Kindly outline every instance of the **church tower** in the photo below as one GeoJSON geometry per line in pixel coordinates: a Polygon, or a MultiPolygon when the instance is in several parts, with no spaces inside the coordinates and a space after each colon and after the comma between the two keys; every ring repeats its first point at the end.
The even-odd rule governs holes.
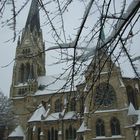
{"type": "Polygon", "coordinates": [[[27,95],[32,94],[37,90],[37,78],[40,76],[44,76],[45,74],[45,49],[42,34],[42,32],[40,28],[40,24],[39,9],[38,0],[32,0],[31,6],[30,9],[26,23],[25,27],[23,30],[23,32],[21,38],[19,37],[17,44],[15,59],[15,62],[13,70],[13,77],[12,81],[10,97],[19,97],[27,95]]]}
{"type": "Polygon", "coordinates": [[[15,61],[13,69],[13,74],[11,87],[10,94],[10,98],[12,99],[13,103],[13,109],[15,116],[18,116],[18,124],[22,126],[26,131],[27,128],[27,122],[34,109],[37,105],[36,104],[36,100],[34,99],[34,95],[35,93],[38,89],[38,80],[37,82],[38,77],[46,75],[45,74],[45,45],[44,45],[42,32],[40,26],[39,7],[38,0],[32,0],[27,20],[20,39],[20,36],[17,43],[16,53],[15,56],[15,61]]]}

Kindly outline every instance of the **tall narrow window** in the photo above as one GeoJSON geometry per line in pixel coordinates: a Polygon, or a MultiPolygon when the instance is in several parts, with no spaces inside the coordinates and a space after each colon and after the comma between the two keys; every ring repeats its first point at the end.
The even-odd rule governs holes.
{"type": "Polygon", "coordinates": [[[120,125],[119,120],[114,117],[115,118],[112,118],[110,123],[111,127],[111,131],[112,135],[120,135],[120,125]]]}
{"type": "Polygon", "coordinates": [[[65,134],[66,140],[68,140],[68,136],[69,138],[68,133],[68,129],[66,129],[65,134]]]}
{"type": "Polygon", "coordinates": [[[24,80],[25,73],[25,69],[24,64],[21,64],[20,69],[19,75],[21,84],[23,81],[24,83],[25,78],[24,80]]]}
{"type": "Polygon", "coordinates": [[[48,130],[48,140],[51,140],[50,134],[50,130],[48,130]]]}
{"type": "Polygon", "coordinates": [[[70,111],[75,111],[76,109],[76,104],[75,97],[71,99],[70,106],[70,111]]]}
{"type": "Polygon", "coordinates": [[[54,128],[52,126],[51,131],[51,140],[54,140],[54,128]]]}
{"type": "Polygon", "coordinates": [[[28,79],[33,79],[34,77],[34,70],[33,63],[30,67],[30,69],[28,79]]]}
{"type": "Polygon", "coordinates": [[[105,131],[104,124],[103,120],[99,119],[96,121],[96,136],[105,136],[105,131]]]}
{"type": "Polygon", "coordinates": [[[75,140],[76,138],[76,129],[74,128],[70,125],[68,129],[67,128],[65,132],[66,138],[66,140],[75,140]]]}
{"type": "Polygon", "coordinates": [[[38,140],[40,140],[40,136],[41,128],[38,128],[38,136],[37,134],[38,140]]]}
{"type": "Polygon", "coordinates": [[[128,86],[126,87],[128,99],[129,104],[131,102],[135,108],[136,109],[138,109],[138,106],[136,96],[136,92],[134,90],[131,86],[128,86]]]}
{"type": "Polygon", "coordinates": [[[48,131],[48,139],[46,140],[58,140],[58,130],[53,128],[53,127],[49,130],[48,131]]]}
{"type": "Polygon", "coordinates": [[[58,140],[58,132],[59,131],[55,130],[55,140],[58,140]]]}
{"type": "Polygon", "coordinates": [[[84,112],[84,96],[82,96],[80,100],[80,113],[83,114],[84,112]]]}
{"type": "Polygon", "coordinates": [[[25,79],[28,80],[30,75],[30,64],[28,63],[27,62],[26,67],[25,79]]]}
{"type": "Polygon", "coordinates": [[[57,99],[55,102],[55,112],[61,112],[62,110],[62,104],[60,99],[57,99]]]}
{"type": "Polygon", "coordinates": [[[82,135],[81,134],[78,138],[78,140],[84,140],[82,135]]]}

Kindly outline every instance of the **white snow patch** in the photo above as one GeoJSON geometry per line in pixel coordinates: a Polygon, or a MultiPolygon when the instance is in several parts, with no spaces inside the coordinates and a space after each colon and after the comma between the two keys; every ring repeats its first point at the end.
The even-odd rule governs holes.
{"type": "Polygon", "coordinates": [[[50,111],[50,108],[48,108],[48,110],[43,114],[42,114],[45,119],[48,115],[50,111]]]}
{"type": "Polygon", "coordinates": [[[116,109],[104,110],[98,110],[94,112],[96,113],[103,113],[114,112],[118,112],[123,111],[129,109],[127,108],[124,108],[120,109],[116,109]]]}
{"type": "Polygon", "coordinates": [[[27,83],[20,83],[14,86],[15,87],[20,87],[27,86],[29,84],[27,83]]]}
{"type": "Polygon", "coordinates": [[[42,132],[41,131],[40,136],[43,136],[45,134],[42,132]]]}
{"type": "Polygon", "coordinates": [[[98,139],[96,140],[101,139],[121,139],[126,137],[119,135],[114,135],[111,137],[102,136],[98,136],[95,138],[91,138],[94,139],[98,139]]]}
{"type": "Polygon", "coordinates": [[[109,72],[108,71],[104,72],[106,71],[102,72],[101,71],[100,75],[108,74],[109,72]]]}
{"type": "Polygon", "coordinates": [[[128,108],[128,115],[136,115],[137,114],[135,109],[132,103],[131,102],[128,108]]]}
{"type": "Polygon", "coordinates": [[[58,131],[58,135],[62,135],[62,131],[58,131]]]}
{"type": "Polygon", "coordinates": [[[24,99],[24,97],[14,97],[12,98],[9,99],[15,100],[24,99]]]}
{"type": "Polygon", "coordinates": [[[137,138],[139,131],[139,130],[136,130],[135,135],[137,138]]]}
{"type": "Polygon", "coordinates": [[[36,128],[35,124],[33,127],[33,132],[35,132],[36,128]]]}
{"type": "Polygon", "coordinates": [[[119,78],[120,83],[120,87],[125,87],[125,86],[121,78],[119,78]]]}
{"type": "Polygon", "coordinates": [[[139,93],[139,87],[137,82],[135,85],[135,87],[139,93]]]}
{"type": "Polygon", "coordinates": [[[67,112],[64,116],[64,112],[63,111],[61,112],[52,113],[49,115],[48,116],[45,120],[48,121],[56,121],[60,119],[66,120],[73,119],[77,119],[76,114],[76,112],[74,111],[67,112]]]}
{"type": "Polygon", "coordinates": [[[84,114],[89,113],[87,107],[85,106],[84,110],[84,114]]]}

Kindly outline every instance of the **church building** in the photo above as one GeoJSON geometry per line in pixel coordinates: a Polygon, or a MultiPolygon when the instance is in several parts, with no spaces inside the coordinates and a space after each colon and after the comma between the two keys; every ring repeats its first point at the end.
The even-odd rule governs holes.
{"type": "Polygon", "coordinates": [[[138,78],[127,77],[123,77],[121,73],[121,68],[117,66],[103,49],[96,51],[96,54],[87,68],[83,79],[80,84],[78,81],[73,90],[68,86],[64,86],[67,81],[68,75],[60,75],[46,76],[45,63],[45,46],[43,39],[42,31],[40,25],[39,7],[38,0],[32,0],[28,17],[20,39],[18,39],[13,70],[12,85],[11,83],[10,97],[13,102],[14,110],[15,115],[18,121],[17,127],[9,135],[8,140],[140,140],[140,82],[138,78]]]}

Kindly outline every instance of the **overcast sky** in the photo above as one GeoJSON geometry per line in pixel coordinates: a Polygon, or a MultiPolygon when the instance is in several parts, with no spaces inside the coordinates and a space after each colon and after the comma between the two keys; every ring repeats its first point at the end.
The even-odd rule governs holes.
{"type": "MultiPolygon", "coordinates": [[[[9,96],[10,86],[12,82],[12,80],[13,66],[14,62],[11,61],[15,58],[16,40],[14,43],[12,40],[7,42],[7,40],[11,39],[13,36],[13,32],[6,26],[2,28],[0,28],[0,88],[5,95],[9,96]],[[4,65],[9,65],[7,66],[3,68],[4,65]],[[8,63],[12,62],[11,64],[8,63]]],[[[79,27],[81,19],[80,18],[82,17],[84,5],[82,2],[80,6],[76,1],[70,8],[71,12],[70,14],[65,13],[65,28],[67,31],[67,35],[68,37],[70,32],[73,36],[76,34],[76,28],[79,27]]],[[[57,68],[52,67],[48,66],[53,62],[53,57],[55,52],[53,51],[46,53],[46,71],[47,75],[49,75],[60,72],[62,68],[57,65],[57,68]]],[[[18,16],[17,21],[17,30],[18,30],[22,29],[25,25],[26,20],[29,9],[30,3],[29,3],[25,10],[18,16]]],[[[140,35],[138,34],[132,41],[131,49],[132,55],[136,56],[140,55],[140,50],[139,43],[140,35]]],[[[48,35],[46,30],[50,30],[47,28],[43,27],[43,31],[44,41],[51,41],[51,39],[48,35]]],[[[125,58],[122,62],[122,64],[127,72],[125,73],[130,73],[130,70],[128,66],[128,63],[125,63],[125,58]]],[[[89,19],[89,23],[93,24],[93,16],[92,19],[89,19]]],[[[46,42],[46,48],[52,46],[52,44],[47,44],[46,42]]],[[[10,14],[7,9],[7,14],[6,12],[5,16],[9,16],[10,14]]],[[[137,28],[140,29],[139,26],[140,24],[137,24],[137,28]]],[[[43,18],[40,19],[43,20],[43,18]]],[[[69,40],[66,41],[69,42],[69,40]]]]}

